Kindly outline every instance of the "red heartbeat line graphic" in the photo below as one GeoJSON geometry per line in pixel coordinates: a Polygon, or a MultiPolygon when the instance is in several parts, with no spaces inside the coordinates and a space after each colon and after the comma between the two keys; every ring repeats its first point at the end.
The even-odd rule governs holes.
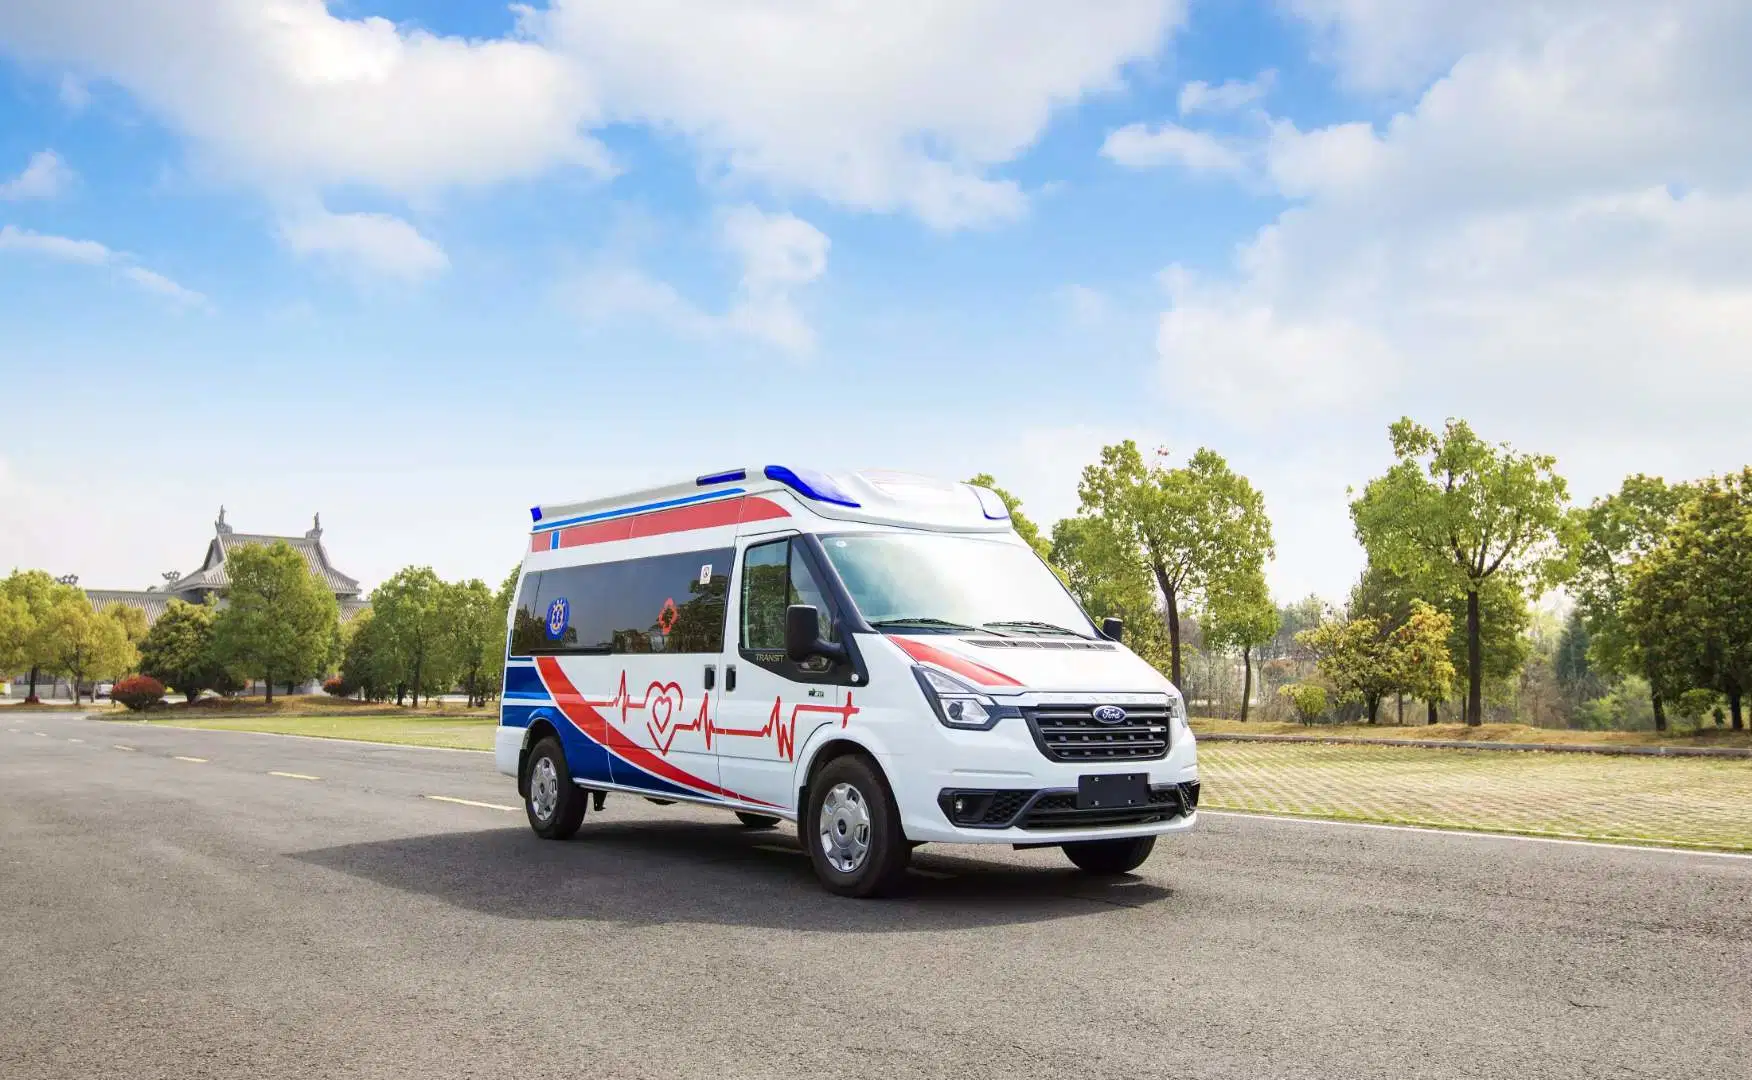
{"type": "Polygon", "coordinates": [[[838,716],[841,728],[848,726],[850,718],[860,711],[849,693],[844,706],[834,706],[799,703],[792,706],[787,717],[781,697],[776,696],[766,723],[760,728],[727,728],[718,725],[709,713],[709,699],[703,697],[695,717],[684,723],[676,721],[684,709],[685,695],[678,683],[656,680],[649,683],[642,700],[632,700],[627,693],[627,675],[623,669],[615,698],[607,701],[583,701],[588,706],[619,711],[621,723],[625,727],[630,711],[643,710],[646,714],[646,729],[658,753],[667,755],[677,736],[684,732],[703,732],[707,749],[711,749],[714,736],[772,738],[782,760],[794,760],[796,725],[801,714],[812,713],[838,716]]]}

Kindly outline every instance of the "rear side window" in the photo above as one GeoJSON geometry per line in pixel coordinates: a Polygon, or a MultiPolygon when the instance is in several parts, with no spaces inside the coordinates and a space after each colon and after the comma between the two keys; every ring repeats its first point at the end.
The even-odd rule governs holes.
{"type": "Polygon", "coordinates": [[[742,648],[751,651],[783,650],[787,607],[796,604],[813,605],[821,615],[823,636],[828,641],[838,641],[837,630],[832,624],[830,607],[800,551],[788,538],[752,546],[745,550],[742,583],[742,648]]]}
{"type": "Polygon", "coordinates": [[[520,593],[511,642],[512,655],[573,654],[717,653],[723,649],[728,581],[734,554],[733,549],[718,549],[583,566],[555,568],[527,575],[520,593]]]}

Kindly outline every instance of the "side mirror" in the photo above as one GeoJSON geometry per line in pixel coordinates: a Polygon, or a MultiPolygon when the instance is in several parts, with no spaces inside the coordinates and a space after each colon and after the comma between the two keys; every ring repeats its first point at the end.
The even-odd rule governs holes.
{"type": "Polygon", "coordinates": [[[1108,617],[1103,620],[1101,628],[1103,636],[1110,640],[1117,642],[1122,641],[1124,626],[1123,619],[1116,617],[1108,617]]]}
{"type": "Polygon", "coordinates": [[[785,627],[785,645],[787,656],[792,662],[801,664],[815,657],[824,657],[837,662],[847,658],[847,651],[844,646],[824,641],[821,635],[820,616],[818,611],[813,605],[799,605],[788,606],[785,627]]]}

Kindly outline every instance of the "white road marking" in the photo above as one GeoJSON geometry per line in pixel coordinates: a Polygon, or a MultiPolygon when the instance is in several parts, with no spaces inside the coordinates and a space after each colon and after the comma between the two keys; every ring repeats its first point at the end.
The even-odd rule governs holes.
{"type": "Polygon", "coordinates": [[[317,776],[299,773],[278,771],[269,771],[267,775],[278,777],[309,781],[319,781],[321,778],[317,776]]]}
{"type": "Polygon", "coordinates": [[[428,794],[421,797],[431,800],[480,808],[490,809],[514,813],[520,810],[520,806],[510,806],[441,795],[434,795],[428,794]]]}
{"type": "Polygon", "coordinates": [[[175,755],[173,759],[191,763],[208,763],[208,759],[198,757],[175,755]]]}
{"type": "Polygon", "coordinates": [[[1752,853],[1740,853],[1633,843],[1616,843],[1519,834],[1487,832],[1368,822],[1359,822],[1265,814],[1240,811],[1201,810],[1200,815],[1242,818],[1308,825],[1409,832],[1468,838],[1604,848],[1613,850],[1671,854],[1725,859],[1752,860],[1752,853]]]}
{"type": "Polygon", "coordinates": [[[38,737],[48,737],[47,733],[38,731],[32,733],[38,737]]]}
{"type": "Polygon", "coordinates": [[[84,743],[85,740],[78,738],[74,738],[70,737],[67,741],[71,743],[84,743]]]}
{"type": "Polygon", "coordinates": [[[130,746],[119,744],[113,744],[111,748],[118,750],[131,752],[136,750],[136,748],[130,746]]]}

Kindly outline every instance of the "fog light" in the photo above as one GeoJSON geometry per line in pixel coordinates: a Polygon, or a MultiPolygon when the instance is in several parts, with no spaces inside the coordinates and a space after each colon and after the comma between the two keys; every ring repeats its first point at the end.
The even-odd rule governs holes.
{"type": "Polygon", "coordinates": [[[959,796],[954,799],[954,806],[955,814],[959,817],[965,815],[968,809],[968,800],[964,797],[959,796]]]}

